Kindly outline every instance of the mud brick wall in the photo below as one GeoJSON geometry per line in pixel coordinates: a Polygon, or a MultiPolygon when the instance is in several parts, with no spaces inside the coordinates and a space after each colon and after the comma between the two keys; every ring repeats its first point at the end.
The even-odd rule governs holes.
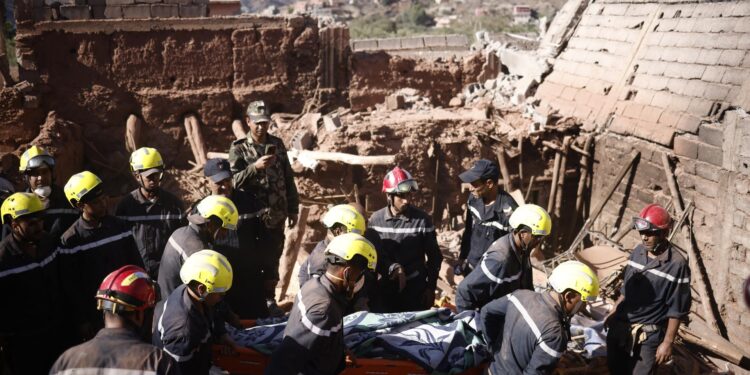
{"type": "MultiPolygon", "coordinates": [[[[281,18],[239,17],[226,19],[212,18],[170,20],[116,21],[98,20],[37,23],[31,32],[20,32],[17,40],[20,57],[20,77],[33,83],[39,94],[42,108],[56,111],[62,117],[85,127],[88,138],[111,141],[97,146],[100,151],[123,150],[124,124],[130,113],[143,117],[146,126],[144,138],[155,147],[161,147],[169,160],[191,160],[191,153],[184,140],[183,115],[195,112],[204,126],[203,135],[211,151],[226,151],[233,139],[230,126],[233,119],[242,117],[248,101],[264,99],[274,112],[300,113],[308,97],[313,97],[321,79],[321,39],[316,20],[306,17],[281,18]]],[[[326,39],[333,45],[348,45],[348,35],[340,33],[326,39]],[[347,40],[337,43],[337,36],[347,40]]],[[[345,56],[334,54],[326,59],[327,65],[346,66],[345,56]]],[[[333,89],[348,84],[344,79],[329,79],[325,86],[333,89]]]]}
{"type": "MultiPolygon", "coordinates": [[[[671,197],[662,163],[662,153],[668,154],[674,166],[682,202],[693,201],[696,207],[693,219],[695,242],[707,269],[711,289],[730,340],[744,348],[750,346],[750,317],[742,302],[741,288],[743,280],[750,275],[750,122],[746,112],[750,107],[750,1],[701,3],[693,2],[604,0],[589,4],[566,47],[557,58],[553,70],[539,88],[536,96],[563,114],[579,117],[588,130],[597,131],[592,206],[602,199],[618,171],[635,151],[641,151],[641,156],[632,176],[627,176],[608,203],[594,227],[609,234],[622,233],[642,207],[653,202],[669,204],[671,197]]],[[[630,231],[623,243],[631,247],[640,242],[637,233],[630,231]]],[[[674,242],[686,249],[687,241],[679,233],[674,242]]],[[[693,310],[700,312],[700,306],[695,301],[693,310]]]]}
{"type": "Polygon", "coordinates": [[[138,19],[161,18],[183,18],[206,17],[208,13],[208,0],[42,0],[24,1],[30,6],[34,22],[65,20],[112,19],[138,19]]]}

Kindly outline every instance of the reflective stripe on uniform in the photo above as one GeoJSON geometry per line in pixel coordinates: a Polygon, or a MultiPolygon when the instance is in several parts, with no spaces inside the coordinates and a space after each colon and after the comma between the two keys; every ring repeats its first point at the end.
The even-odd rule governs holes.
{"type": "Polygon", "coordinates": [[[499,278],[493,275],[486,264],[486,260],[487,256],[485,255],[482,259],[480,263],[481,269],[485,276],[495,283],[500,284],[511,282],[517,280],[521,277],[522,273],[520,271],[515,275],[505,278],[499,278]]]}
{"type": "Polygon", "coordinates": [[[239,215],[239,219],[250,219],[258,217],[267,212],[271,209],[265,208],[251,213],[239,215]]]}
{"type": "Polygon", "coordinates": [[[128,231],[112,236],[108,237],[89,243],[71,248],[66,248],[62,247],[58,248],[61,254],[72,254],[88,250],[117,241],[132,235],[132,231],[128,231]]]}
{"type": "Polygon", "coordinates": [[[79,211],[75,209],[56,208],[54,209],[48,209],[43,212],[46,214],[69,214],[78,216],[80,213],[79,211]]]}
{"type": "Polygon", "coordinates": [[[307,310],[302,298],[302,294],[301,289],[298,293],[298,308],[301,314],[301,318],[303,325],[316,335],[320,336],[329,337],[333,333],[337,333],[341,329],[341,325],[334,327],[329,330],[323,329],[315,325],[307,316],[307,310]]]}
{"type": "Polygon", "coordinates": [[[503,225],[496,221],[488,221],[486,222],[484,221],[476,208],[470,205],[468,206],[471,212],[476,216],[478,220],[478,224],[486,226],[490,226],[495,227],[503,231],[510,231],[510,227],[503,226],[503,225]]]}
{"type": "MultiPolygon", "coordinates": [[[[163,318],[166,314],[168,304],[168,300],[165,300],[164,307],[162,311],[162,314],[159,319],[157,328],[160,334],[160,339],[162,343],[162,350],[178,362],[185,362],[190,360],[193,356],[196,351],[200,348],[199,346],[192,350],[188,355],[182,356],[173,353],[167,349],[164,343],[164,335],[163,318]]],[[[210,329],[202,340],[200,344],[206,343],[210,337],[210,329]]]]}
{"type": "Polygon", "coordinates": [[[157,371],[139,370],[123,369],[109,368],[73,368],[51,373],[51,375],[156,375],[157,371]]]}
{"type": "Polygon", "coordinates": [[[563,354],[548,346],[543,340],[541,336],[541,332],[527,311],[520,302],[514,295],[510,294],[508,298],[514,305],[521,314],[525,321],[536,337],[537,342],[541,348],[543,350],[548,354],[556,358],[560,358],[563,354]]]}
{"type": "Polygon", "coordinates": [[[152,221],[175,220],[180,220],[184,217],[179,214],[160,214],[156,215],[152,215],[130,216],[116,216],[122,220],[131,221],[152,221]]]}
{"type": "MultiPolygon", "coordinates": [[[[645,271],[655,275],[676,283],[680,284],[685,283],[689,284],[691,279],[687,278],[677,279],[676,277],[655,269],[649,269],[645,271]]],[[[642,270],[646,267],[629,259],[628,265],[633,267],[639,270],[642,270]]]]}
{"type": "Polygon", "coordinates": [[[405,234],[420,233],[430,233],[435,231],[434,227],[426,227],[404,228],[395,228],[376,226],[371,226],[371,228],[378,232],[383,233],[405,234]]]}
{"type": "Polygon", "coordinates": [[[183,260],[187,260],[188,257],[185,251],[177,242],[172,235],[171,237],[170,235],[168,242],[175,250],[180,255],[183,260]]]}
{"type": "Polygon", "coordinates": [[[41,261],[27,264],[22,266],[5,270],[0,272],[0,278],[1,278],[15,274],[26,272],[31,270],[45,266],[54,260],[58,253],[56,248],[51,254],[41,261]]]}

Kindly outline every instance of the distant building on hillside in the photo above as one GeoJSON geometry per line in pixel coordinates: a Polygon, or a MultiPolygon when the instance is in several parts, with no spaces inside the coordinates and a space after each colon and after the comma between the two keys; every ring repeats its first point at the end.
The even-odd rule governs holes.
{"type": "Polygon", "coordinates": [[[526,24],[532,21],[532,19],[534,16],[534,12],[532,8],[526,5],[515,5],[513,8],[512,13],[514,20],[514,24],[526,24]]]}

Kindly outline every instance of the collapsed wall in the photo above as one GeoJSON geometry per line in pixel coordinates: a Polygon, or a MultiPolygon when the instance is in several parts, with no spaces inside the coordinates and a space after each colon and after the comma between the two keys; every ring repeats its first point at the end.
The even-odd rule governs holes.
{"type": "MultiPolygon", "coordinates": [[[[610,234],[625,233],[632,219],[647,203],[669,204],[671,193],[663,164],[663,155],[668,154],[673,164],[680,196],[683,203],[693,202],[696,208],[691,218],[695,243],[709,275],[707,279],[729,339],[741,347],[750,345],[750,317],[742,303],[742,282],[750,273],[750,121],[746,111],[750,109],[750,2],[644,1],[602,0],[588,5],[572,37],[537,92],[537,97],[564,115],[575,116],[582,120],[586,129],[597,132],[592,203],[601,201],[622,165],[628,162],[635,151],[641,152],[633,174],[628,174],[606,206],[595,227],[610,234]]],[[[640,242],[636,232],[631,232],[622,240],[628,247],[640,242]]],[[[690,246],[686,238],[679,233],[674,240],[683,248],[690,246]]]]}

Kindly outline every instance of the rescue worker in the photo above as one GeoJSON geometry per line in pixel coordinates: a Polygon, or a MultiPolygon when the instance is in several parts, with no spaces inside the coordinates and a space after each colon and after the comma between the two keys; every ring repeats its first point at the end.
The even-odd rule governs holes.
{"type": "Polygon", "coordinates": [[[226,159],[208,159],[204,167],[204,174],[212,194],[227,197],[236,205],[238,212],[237,230],[227,232],[226,236],[219,238],[214,245],[214,249],[226,256],[233,268],[235,276],[231,292],[227,293],[225,300],[231,307],[232,311],[242,319],[255,319],[268,317],[269,313],[263,290],[257,286],[262,284],[262,271],[256,260],[260,250],[258,246],[258,232],[261,225],[260,216],[268,209],[260,207],[258,200],[254,199],[248,194],[239,193],[234,189],[230,165],[226,159]]]}
{"type": "Polygon", "coordinates": [[[152,374],[177,374],[176,364],[173,359],[144,339],[149,339],[153,309],[158,298],[155,283],[142,268],[128,264],[109,274],[102,282],[96,294],[97,308],[102,311],[105,324],[93,339],[69,349],[56,361],[49,374],[54,375],[74,374],[78,373],[147,375],[152,374]],[[148,331],[149,335],[144,337],[144,330],[148,331]]]}
{"type": "Polygon", "coordinates": [[[28,186],[27,191],[36,194],[42,201],[45,208],[44,229],[54,238],[58,238],[79,218],[79,212],[70,207],[62,188],[54,183],[54,175],[55,159],[45,150],[37,146],[32,146],[21,155],[19,167],[19,171],[23,175],[28,186]]]}
{"type": "Polygon", "coordinates": [[[527,290],[517,290],[484,306],[481,310],[480,327],[487,343],[495,355],[488,371],[491,375],[506,374],[551,374],[566,349],[570,337],[569,326],[571,317],[584,308],[587,302],[593,302],[598,295],[599,287],[598,278],[589,267],[579,261],[568,261],[555,268],[549,278],[550,291],[538,292],[527,290]]]}
{"type": "Polygon", "coordinates": [[[344,308],[364,283],[364,274],[368,269],[372,271],[376,270],[377,254],[371,243],[361,235],[354,233],[344,233],[332,239],[325,251],[327,266],[325,274],[304,284],[298,293],[284,332],[283,341],[273,354],[265,371],[267,375],[295,375],[299,374],[314,375],[338,374],[345,366],[345,351],[343,327],[344,308]]]}
{"type": "Polygon", "coordinates": [[[326,238],[318,242],[313,250],[305,261],[301,264],[298,276],[300,286],[304,285],[308,280],[315,276],[319,276],[325,273],[327,266],[325,258],[325,250],[332,239],[339,235],[346,233],[353,233],[364,235],[366,228],[366,223],[363,215],[351,205],[347,204],[340,204],[333,207],[325,213],[322,219],[322,223],[328,230],[326,238]]]}
{"type": "Polygon", "coordinates": [[[184,225],[183,210],[183,204],[181,200],[172,194],[160,188],[160,184],[164,174],[164,165],[161,155],[156,149],[144,147],[132,152],[129,163],[131,171],[139,187],[124,197],[117,206],[115,215],[133,224],[133,231],[136,243],[140,251],[145,268],[153,280],[157,279],[160,260],[169,237],[178,228],[184,225]]]}
{"type": "Polygon", "coordinates": [[[55,252],[57,241],[46,232],[43,226],[44,206],[39,197],[31,193],[14,193],[3,202],[0,211],[2,222],[10,227],[11,233],[0,242],[0,289],[3,293],[6,304],[0,310],[0,351],[4,356],[11,374],[47,374],[56,357],[66,348],[66,338],[60,287],[59,260],[55,252]]]}
{"type": "Polygon", "coordinates": [[[63,283],[66,287],[66,297],[70,302],[75,324],[78,329],[81,342],[90,339],[103,325],[102,317],[89,297],[95,294],[102,279],[111,272],[125,265],[142,266],[142,260],[135,243],[130,224],[107,213],[107,200],[104,194],[102,182],[96,175],[88,171],[73,175],[63,188],[71,205],[81,211],[80,218],[62,235],[60,248],[63,283]]]}
{"type": "Polygon", "coordinates": [[[424,310],[434,306],[435,292],[440,267],[443,257],[438,244],[434,226],[429,216],[423,211],[411,205],[411,199],[418,189],[417,183],[407,171],[395,166],[384,178],[382,190],[386,194],[387,206],[373,213],[369,221],[370,234],[379,245],[378,254],[381,260],[378,272],[382,277],[381,298],[384,312],[398,312],[424,310]]]}
{"type": "Polygon", "coordinates": [[[290,228],[297,224],[299,208],[299,198],[287,152],[282,140],[268,133],[270,122],[269,112],[264,101],[254,101],[249,104],[246,113],[246,120],[250,128],[246,138],[235,141],[230,147],[228,159],[231,166],[235,188],[260,200],[263,206],[270,209],[262,215],[263,224],[259,233],[259,248],[263,250],[257,260],[262,268],[266,298],[270,309],[276,309],[275,289],[279,279],[278,269],[285,239],[284,230],[284,222],[290,228]]]}
{"type": "Polygon", "coordinates": [[[510,217],[509,222],[512,232],[495,241],[484,255],[475,269],[461,281],[456,291],[456,306],[458,311],[475,310],[480,308],[491,301],[519,289],[533,290],[532,272],[529,256],[530,252],[537,246],[550,234],[552,225],[550,217],[544,209],[534,204],[526,204],[517,208],[510,217]]]}
{"type": "Polygon", "coordinates": [[[500,173],[496,164],[486,159],[480,159],[468,170],[458,175],[462,182],[470,184],[471,188],[471,193],[468,199],[465,220],[465,229],[462,237],[459,258],[454,270],[455,275],[467,275],[478,263],[490,245],[498,239],[508,234],[511,230],[509,219],[512,213],[518,206],[514,199],[497,184],[500,173]]]}
{"type": "Polygon", "coordinates": [[[238,210],[232,201],[222,196],[211,195],[200,201],[188,217],[188,225],[177,229],[170,237],[161,259],[158,279],[162,300],[166,300],[173,291],[183,283],[179,273],[184,262],[193,254],[203,249],[211,247],[217,240],[225,236],[228,230],[236,230],[238,219],[238,210]]]}
{"type": "Polygon", "coordinates": [[[153,339],[154,344],[162,349],[177,361],[177,366],[181,375],[199,374],[206,375],[211,367],[211,342],[222,342],[235,352],[240,348],[227,334],[223,324],[216,324],[214,308],[222,300],[224,295],[232,287],[233,271],[226,257],[212,250],[201,250],[189,256],[180,270],[180,277],[183,283],[164,302],[163,313],[157,313],[157,331],[154,332],[153,339]]]}
{"type": "Polygon", "coordinates": [[[689,315],[691,300],[690,278],[691,273],[688,263],[675,245],[669,242],[667,238],[672,224],[672,220],[667,210],[656,204],[650,204],[641,211],[639,216],[633,218],[633,226],[640,234],[642,241],[631,253],[625,270],[621,294],[604,323],[610,328],[607,337],[607,354],[610,374],[649,374],[655,369],[655,365],[664,364],[670,360],[673,342],[676,337],[680,321],[689,315]]]}

